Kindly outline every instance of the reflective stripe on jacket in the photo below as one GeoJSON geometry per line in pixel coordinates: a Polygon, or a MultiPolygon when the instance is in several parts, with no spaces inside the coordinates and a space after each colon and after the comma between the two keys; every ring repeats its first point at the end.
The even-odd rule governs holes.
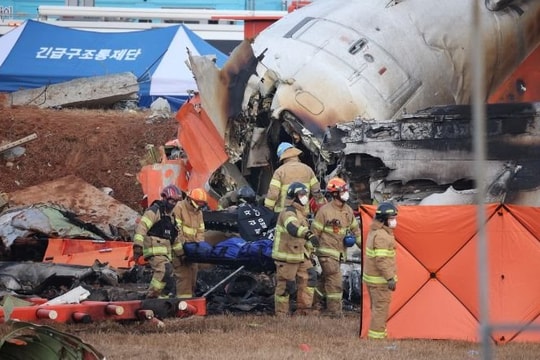
{"type": "Polygon", "coordinates": [[[200,242],[204,240],[204,236],[205,228],[202,211],[195,209],[191,204],[189,199],[185,199],[176,205],[173,211],[178,224],[179,234],[177,240],[173,244],[173,252],[178,256],[183,255],[183,244],[187,242],[200,242]]]}
{"type": "Polygon", "coordinates": [[[304,237],[309,229],[307,220],[303,208],[300,204],[295,203],[286,207],[279,215],[277,222],[272,252],[272,259],[289,263],[300,263],[304,261],[304,253],[306,241],[304,237]]]}
{"type": "MultiPolygon", "coordinates": [[[[323,197],[320,193],[320,184],[311,168],[307,165],[301,162],[298,157],[293,157],[284,160],[282,165],[276,169],[271,180],[267,194],[263,204],[277,213],[281,212],[285,206],[286,193],[290,184],[294,182],[299,182],[305,185],[312,195],[318,197],[323,197]]],[[[306,213],[309,211],[308,204],[305,208],[306,213]]]]}
{"type": "Polygon", "coordinates": [[[393,279],[397,282],[396,267],[396,241],[392,230],[379,221],[374,220],[370,228],[367,240],[364,261],[364,266],[363,281],[368,284],[379,285],[387,284],[389,279],[393,279]]]}
{"type": "Polygon", "coordinates": [[[317,256],[328,256],[338,260],[346,258],[346,248],[343,240],[345,236],[349,232],[355,236],[357,245],[361,247],[362,236],[358,220],[357,220],[351,207],[347,204],[341,205],[338,201],[334,200],[324,205],[319,209],[311,226],[313,233],[318,236],[320,245],[316,250],[317,256]]]}
{"type": "MultiPolygon", "coordinates": [[[[164,222],[161,217],[160,202],[158,201],[145,211],[136,229],[134,239],[134,245],[142,246],[143,250],[143,255],[146,259],[152,256],[161,255],[166,256],[171,260],[171,237],[177,238],[173,228],[168,230],[167,234],[163,233],[166,226],[161,226],[164,222]],[[152,236],[148,233],[156,230],[152,236]],[[168,233],[172,230],[171,234],[168,233]]],[[[173,215],[169,213],[167,223],[176,226],[176,222],[173,215]]]]}

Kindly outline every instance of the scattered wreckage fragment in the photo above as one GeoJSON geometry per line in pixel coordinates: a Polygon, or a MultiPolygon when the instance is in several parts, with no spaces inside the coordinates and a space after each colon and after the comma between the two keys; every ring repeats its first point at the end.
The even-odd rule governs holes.
{"type": "Polygon", "coordinates": [[[134,230],[138,213],[75,176],[68,176],[63,178],[33,186],[7,194],[9,207],[0,213],[0,260],[17,261],[60,262],[91,266],[97,258],[119,268],[128,267],[131,256],[130,235],[134,230]],[[70,196],[77,193],[77,197],[70,196]]]}
{"type": "Polygon", "coordinates": [[[130,234],[134,231],[139,214],[132,209],[76,176],[70,175],[65,177],[26,188],[22,190],[14,191],[9,194],[9,203],[10,207],[29,206],[42,203],[57,205],[77,215],[78,219],[84,223],[91,224],[96,227],[110,239],[115,238],[121,238],[123,234],[130,234]]]}
{"type": "MultiPolygon", "coordinates": [[[[145,202],[149,204],[160,198],[161,189],[170,184],[175,184],[184,191],[199,187],[204,188],[210,177],[228,158],[224,148],[224,143],[222,138],[214,127],[206,113],[200,111],[200,102],[198,96],[193,96],[180,108],[176,115],[179,124],[178,138],[165,147],[149,149],[148,164],[144,165],[137,175],[137,179],[141,185],[145,197],[145,202]],[[179,143],[183,144],[181,148],[179,143]]],[[[217,208],[216,194],[209,198],[209,206],[217,208]]]]}
{"type": "Polygon", "coordinates": [[[128,283],[130,274],[123,276],[117,270],[96,261],[93,267],[44,263],[0,263],[0,288],[4,289],[0,294],[2,298],[0,313],[0,322],[5,322],[12,318],[27,321],[51,320],[65,323],[101,321],[106,320],[147,320],[155,317],[161,319],[169,317],[186,317],[195,315],[202,316],[206,315],[206,301],[204,297],[184,299],[145,299],[147,283],[128,283]]]}
{"type": "MultiPolygon", "coordinates": [[[[30,238],[43,238],[51,236],[57,236],[61,238],[66,238],[75,237],[97,240],[102,240],[108,237],[96,227],[78,220],[75,214],[59,206],[43,204],[36,204],[36,205],[20,207],[10,208],[0,214],[0,238],[2,239],[4,251],[0,253],[10,252],[13,257],[15,252],[12,247],[17,245],[22,242],[28,243],[30,238]]],[[[31,258],[23,258],[19,260],[31,260],[31,258]]],[[[41,260],[42,256],[38,259],[41,260]]]]}
{"type": "MultiPolygon", "coordinates": [[[[8,151],[13,149],[14,148],[33,140],[37,139],[37,133],[33,133],[29,135],[15,141],[9,142],[5,144],[0,144],[0,154],[8,151]]],[[[6,157],[5,153],[3,157],[6,157]]],[[[10,155],[6,156],[9,157],[10,155]]]]}
{"type": "Polygon", "coordinates": [[[139,85],[137,78],[133,73],[129,72],[108,75],[79,78],[61,83],[49,85],[33,89],[16,91],[9,94],[11,106],[37,106],[41,108],[68,107],[84,107],[84,108],[109,106],[120,101],[138,100],[139,85]]]}
{"type": "Polygon", "coordinates": [[[0,295],[18,295],[27,297],[31,296],[49,299],[59,296],[80,284],[85,284],[89,287],[99,285],[113,288],[119,284],[120,280],[117,270],[113,269],[107,264],[102,264],[97,260],[93,266],[71,265],[36,262],[0,262],[0,295]]]}
{"type": "MultiPolygon", "coordinates": [[[[107,302],[86,300],[79,302],[64,302],[57,304],[42,303],[40,299],[33,299],[26,305],[11,308],[9,313],[11,317],[19,320],[37,322],[41,320],[50,320],[60,323],[88,323],[108,320],[113,321],[146,321],[154,318],[161,319],[175,317],[206,316],[206,298],[190,298],[188,299],[173,299],[121,300],[107,302]]],[[[4,305],[0,310],[0,320],[4,322],[8,321],[7,313],[4,305]]]]}
{"type": "Polygon", "coordinates": [[[78,337],[75,336],[46,325],[39,325],[17,320],[11,322],[13,330],[0,340],[0,358],[8,360],[24,360],[31,359],[54,360],[77,360],[81,359],[88,360],[104,360],[107,358],[91,345],[86,343],[78,337]]]}

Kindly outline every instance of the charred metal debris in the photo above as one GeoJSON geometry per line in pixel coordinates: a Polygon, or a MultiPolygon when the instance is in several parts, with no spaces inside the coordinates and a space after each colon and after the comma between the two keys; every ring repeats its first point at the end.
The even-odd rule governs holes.
{"type": "MultiPolygon", "coordinates": [[[[231,159],[249,159],[256,154],[258,160],[239,160],[236,164],[249,181],[263,191],[267,187],[268,175],[278,163],[271,150],[281,141],[291,141],[304,151],[302,160],[313,167],[322,183],[334,176],[341,176],[350,183],[352,205],[370,204],[376,201],[391,200],[401,204],[417,205],[432,204],[473,204],[475,191],[474,176],[474,159],[472,139],[473,129],[471,107],[467,105],[435,106],[392,120],[378,121],[358,118],[354,120],[322,128],[287,111],[281,112],[279,120],[271,117],[270,101],[271,93],[264,97],[256,92],[251,98],[245,111],[228,122],[228,149],[231,159]],[[253,129],[250,145],[246,141],[246,129],[253,129]],[[259,163],[264,165],[258,167],[247,164],[259,163]]],[[[501,202],[525,205],[537,205],[540,185],[540,161],[537,155],[540,149],[540,105],[536,103],[487,105],[486,134],[487,147],[486,170],[486,180],[488,187],[486,202],[501,202]]]]}

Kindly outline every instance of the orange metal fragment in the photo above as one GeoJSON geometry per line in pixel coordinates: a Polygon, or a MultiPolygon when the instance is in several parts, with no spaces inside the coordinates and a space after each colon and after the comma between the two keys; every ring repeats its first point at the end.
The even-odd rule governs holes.
{"type": "Polygon", "coordinates": [[[512,74],[488,99],[488,103],[505,103],[528,102],[533,102],[540,101],[540,47],[537,48],[530,54],[512,74]]]}

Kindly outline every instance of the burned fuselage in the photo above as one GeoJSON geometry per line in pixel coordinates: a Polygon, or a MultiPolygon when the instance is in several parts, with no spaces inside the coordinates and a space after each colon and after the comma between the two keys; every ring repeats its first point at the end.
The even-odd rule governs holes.
{"type": "MultiPolygon", "coordinates": [[[[409,204],[470,203],[474,195],[471,110],[465,105],[471,102],[471,67],[469,59],[473,45],[470,40],[472,3],[467,0],[381,2],[377,0],[320,1],[289,14],[261,33],[252,44],[246,41],[236,48],[224,68],[219,70],[205,58],[190,56],[191,67],[199,87],[202,106],[225,141],[228,159],[241,170],[229,180],[240,184],[244,177],[263,194],[266,190],[271,173],[277,164],[275,149],[280,141],[291,141],[303,150],[303,161],[312,165],[322,182],[335,174],[347,178],[358,202],[369,203],[375,200],[390,199],[409,204]]],[[[486,201],[503,201],[529,205],[540,203],[533,194],[537,187],[538,109],[534,103],[514,106],[496,106],[489,109],[487,136],[489,147],[486,175],[489,193],[486,201]]],[[[540,42],[540,3],[524,0],[484,2],[480,13],[487,55],[484,66],[487,81],[484,88],[486,94],[492,93],[540,42]]]]}
{"type": "MultiPolygon", "coordinates": [[[[474,188],[475,162],[473,150],[473,124],[470,106],[455,105],[430,108],[395,120],[383,121],[356,121],[339,124],[329,129],[321,149],[335,157],[336,170],[346,176],[352,184],[352,190],[369,188],[369,192],[356,191],[358,200],[364,202],[374,199],[381,201],[390,198],[401,203],[414,204],[462,204],[474,202],[474,188]]],[[[538,191],[540,185],[540,103],[498,104],[488,106],[486,133],[487,145],[484,180],[487,188],[486,202],[500,202],[539,205],[538,191]]]]}

